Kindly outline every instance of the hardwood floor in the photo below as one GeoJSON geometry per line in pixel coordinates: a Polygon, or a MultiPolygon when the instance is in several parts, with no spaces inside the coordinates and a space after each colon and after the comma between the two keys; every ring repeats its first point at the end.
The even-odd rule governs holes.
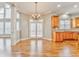
{"type": "Polygon", "coordinates": [[[29,57],[29,56],[35,56],[35,57],[41,56],[41,57],[50,57],[51,56],[51,57],[61,57],[62,56],[62,57],[70,57],[73,56],[73,57],[79,56],[79,44],[78,44],[78,41],[64,41],[64,42],[52,42],[48,40],[40,39],[40,40],[37,40],[37,43],[36,43],[36,40],[29,39],[29,40],[24,40],[17,43],[16,45],[12,46],[12,54],[13,54],[13,56],[22,56],[22,57],[27,57],[27,56],[29,57]],[[40,43],[39,42],[40,42],[40,43]],[[37,44],[37,45],[36,45],[37,44]]]}

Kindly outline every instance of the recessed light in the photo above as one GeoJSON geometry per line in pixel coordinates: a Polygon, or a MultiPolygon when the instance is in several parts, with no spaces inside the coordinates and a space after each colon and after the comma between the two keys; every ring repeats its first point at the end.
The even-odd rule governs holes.
{"type": "Polygon", "coordinates": [[[77,5],[72,6],[75,8],[76,8],[79,6],[77,5]]]}
{"type": "Polygon", "coordinates": [[[59,5],[58,3],[57,7],[61,7],[60,3],[59,5]]]}
{"type": "Polygon", "coordinates": [[[69,15],[65,14],[64,14],[60,17],[63,19],[68,19],[69,17],[69,15]]]}

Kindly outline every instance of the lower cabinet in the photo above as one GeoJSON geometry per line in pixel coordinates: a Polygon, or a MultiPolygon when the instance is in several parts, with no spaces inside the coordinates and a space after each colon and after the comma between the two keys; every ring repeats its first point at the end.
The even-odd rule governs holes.
{"type": "Polygon", "coordinates": [[[54,41],[56,41],[61,42],[65,40],[77,40],[78,38],[78,32],[55,32],[54,39],[53,37],[54,41]]]}

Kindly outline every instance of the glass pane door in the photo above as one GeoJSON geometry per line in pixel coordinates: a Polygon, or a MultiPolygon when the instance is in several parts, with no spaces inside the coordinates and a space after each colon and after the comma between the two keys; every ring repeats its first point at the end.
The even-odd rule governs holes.
{"type": "Polygon", "coordinates": [[[0,51],[4,50],[4,42],[3,38],[0,38],[0,51]]]}
{"type": "Polygon", "coordinates": [[[36,23],[31,22],[30,25],[30,37],[35,38],[36,36],[36,23]]]}
{"type": "Polygon", "coordinates": [[[42,37],[43,35],[43,24],[40,22],[38,22],[37,25],[37,37],[42,37]]]}
{"type": "Polygon", "coordinates": [[[43,22],[39,22],[38,21],[34,22],[30,22],[30,37],[33,38],[38,38],[43,37],[43,22]]]}

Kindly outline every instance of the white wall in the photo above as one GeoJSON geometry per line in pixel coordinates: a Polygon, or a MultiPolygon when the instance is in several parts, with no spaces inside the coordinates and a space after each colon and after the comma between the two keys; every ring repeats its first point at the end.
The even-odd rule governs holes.
{"type": "MultiPolygon", "coordinates": [[[[47,39],[48,40],[52,40],[51,37],[52,39],[51,33],[52,35],[51,22],[51,15],[48,15],[41,18],[44,20],[43,25],[44,29],[43,27],[43,37],[47,39]]],[[[24,39],[27,38],[25,39],[29,38],[29,22],[30,18],[26,15],[21,14],[21,39],[24,39]]]]}
{"type": "MultiPolygon", "coordinates": [[[[48,40],[52,40],[52,34],[51,21],[51,16],[55,15],[53,14],[48,14],[50,15],[43,16],[42,19],[44,20],[43,25],[44,29],[43,27],[43,37],[48,40]]],[[[29,20],[30,20],[29,16],[22,14],[21,15],[21,39],[23,39],[27,38],[25,39],[29,38],[29,20]]]]}
{"type": "MultiPolygon", "coordinates": [[[[51,16],[54,16],[51,14],[44,16],[41,18],[44,20],[43,25],[44,29],[43,27],[43,37],[48,40],[52,40],[52,34],[51,21],[51,16]]],[[[25,39],[29,38],[29,21],[30,19],[27,15],[21,14],[21,39],[25,39]]]]}
{"type": "Polygon", "coordinates": [[[48,40],[52,40],[52,35],[50,34],[52,34],[51,21],[51,15],[48,15],[43,17],[44,21],[44,38],[46,38],[48,40]]]}
{"type": "Polygon", "coordinates": [[[21,39],[25,39],[26,38],[27,40],[28,36],[28,23],[29,17],[27,15],[23,14],[21,14],[21,36],[20,34],[21,38],[21,39]]]}

